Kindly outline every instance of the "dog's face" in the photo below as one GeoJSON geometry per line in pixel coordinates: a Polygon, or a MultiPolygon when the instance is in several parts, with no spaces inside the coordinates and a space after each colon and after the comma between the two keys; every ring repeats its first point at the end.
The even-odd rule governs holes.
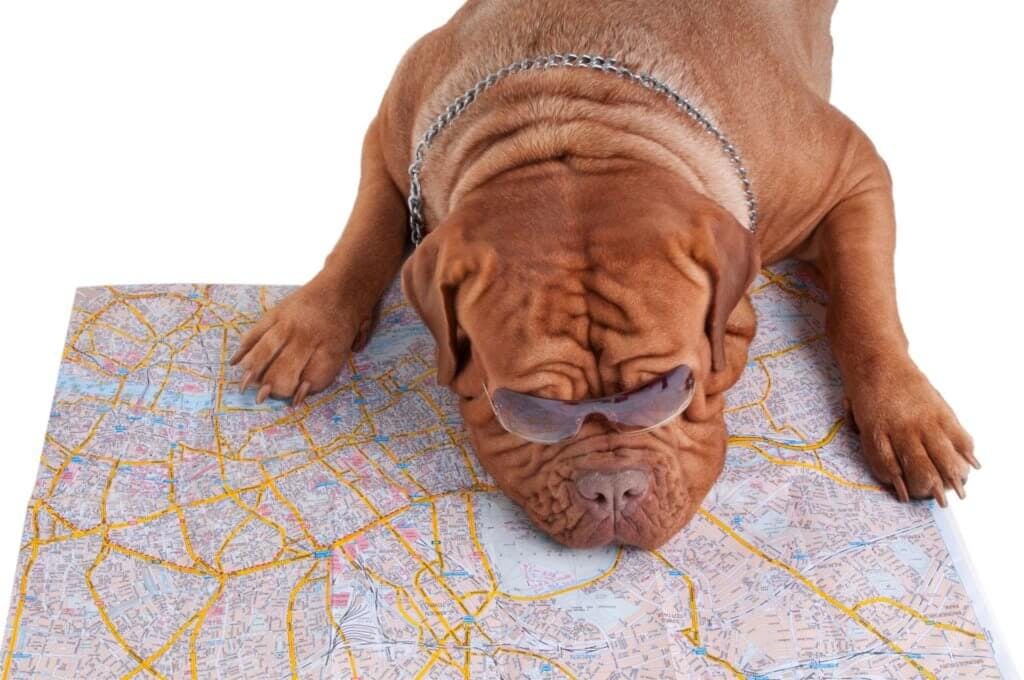
{"type": "Polygon", "coordinates": [[[614,541],[654,549],[687,524],[723,468],[725,445],[721,392],[739,377],[754,326],[748,302],[734,314],[757,267],[750,235],[723,210],[658,171],[612,162],[584,170],[553,163],[516,171],[473,192],[422,244],[403,270],[404,291],[438,342],[438,381],[454,388],[479,458],[504,492],[522,506],[539,527],[566,546],[587,547],[614,541]],[[576,437],[554,444],[535,444],[503,429],[483,389],[505,389],[551,399],[575,400],[606,396],[634,389],[682,364],[690,367],[696,379],[695,399],[682,415],[659,428],[639,433],[620,433],[602,418],[587,420],[576,437]]]}

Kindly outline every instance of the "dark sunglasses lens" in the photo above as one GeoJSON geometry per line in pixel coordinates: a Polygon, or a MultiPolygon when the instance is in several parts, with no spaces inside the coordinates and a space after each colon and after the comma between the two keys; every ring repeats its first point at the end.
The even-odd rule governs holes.
{"type": "Polygon", "coordinates": [[[677,368],[642,387],[628,393],[611,398],[592,409],[600,414],[623,430],[635,430],[652,428],[662,424],[685,411],[693,397],[695,382],[691,369],[685,365],[677,368]]]}
{"type": "Polygon", "coordinates": [[[506,389],[500,389],[491,394],[491,401],[499,421],[506,430],[528,440],[541,443],[553,443],[567,439],[575,435],[579,430],[582,420],[575,407],[565,402],[516,393],[506,389]]]}

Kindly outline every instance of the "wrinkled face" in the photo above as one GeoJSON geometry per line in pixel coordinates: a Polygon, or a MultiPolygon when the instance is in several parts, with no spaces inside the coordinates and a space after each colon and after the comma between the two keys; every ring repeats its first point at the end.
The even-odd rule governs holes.
{"type": "Polygon", "coordinates": [[[708,320],[722,273],[715,261],[714,220],[694,220],[684,191],[647,176],[617,172],[584,177],[560,169],[537,169],[469,199],[468,207],[430,236],[405,269],[405,290],[439,341],[439,379],[455,388],[479,459],[503,491],[524,508],[538,527],[567,546],[585,547],[614,542],[653,548],[661,545],[690,520],[722,469],[726,447],[720,395],[725,368],[714,373],[708,320]],[[697,380],[694,399],[687,411],[654,430],[623,434],[601,417],[586,420],[576,437],[549,445],[531,442],[502,428],[483,389],[506,389],[550,399],[583,400],[633,390],[681,365],[689,366],[697,380]]]}

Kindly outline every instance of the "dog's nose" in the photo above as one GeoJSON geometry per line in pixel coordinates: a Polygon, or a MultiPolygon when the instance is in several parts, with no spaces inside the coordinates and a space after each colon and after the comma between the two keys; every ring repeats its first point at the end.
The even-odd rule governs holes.
{"type": "Polygon", "coordinates": [[[575,480],[576,489],[590,510],[604,515],[629,513],[632,507],[644,497],[650,485],[650,474],[643,470],[629,469],[614,472],[588,471],[577,476],[575,480]]]}

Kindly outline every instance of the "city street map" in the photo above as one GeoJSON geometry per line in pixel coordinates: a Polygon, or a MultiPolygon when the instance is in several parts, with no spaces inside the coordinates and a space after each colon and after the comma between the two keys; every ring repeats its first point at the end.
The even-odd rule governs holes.
{"type": "Polygon", "coordinates": [[[434,381],[435,343],[395,286],[386,296],[375,336],[330,389],[297,408],[278,400],[256,405],[253,391],[239,393],[240,372],[227,366],[243,331],[290,289],[277,287],[176,285],[84,288],[76,295],[36,484],[31,491],[3,645],[2,678],[110,678],[613,679],[1015,678],[949,516],[932,501],[901,505],[870,477],[843,408],[840,378],[824,338],[824,293],[808,268],[788,263],[763,272],[752,290],[761,323],[745,375],[728,396],[729,451],[725,470],[695,518],[680,534],[656,552],[615,546],[576,552],[556,545],[530,525],[477,462],[451,394],[434,381]]]}

